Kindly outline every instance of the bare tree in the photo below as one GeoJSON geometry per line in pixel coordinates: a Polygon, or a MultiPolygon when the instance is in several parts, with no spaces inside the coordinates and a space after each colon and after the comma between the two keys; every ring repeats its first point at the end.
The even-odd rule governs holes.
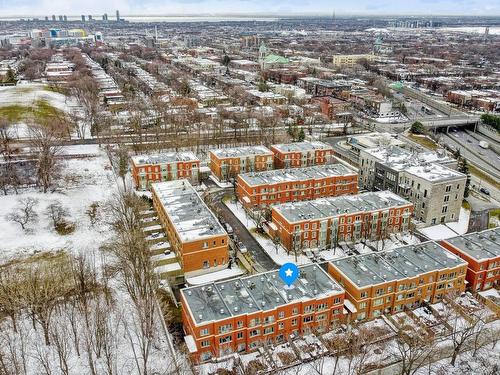
{"type": "Polygon", "coordinates": [[[68,210],[64,207],[60,201],[56,200],[53,200],[47,207],[45,212],[47,217],[52,223],[54,228],[55,228],[59,225],[64,222],[68,214],[68,210]]]}
{"type": "Polygon", "coordinates": [[[44,193],[48,192],[58,174],[58,164],[57,157],[60,153],[61,149],[62,131],[56,124],[48,124],[40,125],[32,123],[28,128],[32,149],[38,154],[37,181],[42,187],[44,193]]]}
{"type": "Polygon", "coordinates": [[[35,223],[38,219],[38,215],[35,209],[39,202],[38,199],[30,197],[25,197],[17,199],[18,205],[10,213],[5,216],[7,220],[15,222],[19,224],[23,230],[26,230],[28,225],[35,223]]]}
{"type": "Polygon", "coordinates": [[[414,375],[418,370],[431,356],[436,343],[434,339],[431,335],[427,335],[423,336],[417,332],[412,332],[409,334],[403,330],[398,331],[395,339],[394,352],[395,357],[400,361],[401,368],[400,369],[402,375],[414,375]]]}
{"type": "Polygon", "coordinates": [[[70,333],[66,329],[66,327],[59,323],[55,325],[51,328],[50,333],[51,341],[56,352],[59,364],[60,372],[64,375],[70,375],[70,360],[72,351],[71,346],[71,342],[70,333]]]}
{"type": "Polygon", "coordinates": [[[14,156],[13,137],[10,125],[7,120],[2,118],[0,121],[0,157],[4,158],[0,162],[0,187],[6,196],[10,187],[14,188],[16,195],[18,192],[18,187],[20,184],[20,179],[15,166],[14,156]]]}

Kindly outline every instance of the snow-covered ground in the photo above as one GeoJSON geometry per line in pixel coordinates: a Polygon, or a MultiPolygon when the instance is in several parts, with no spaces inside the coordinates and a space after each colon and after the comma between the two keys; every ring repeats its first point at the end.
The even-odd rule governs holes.
{"type": "Polygon", "coordinates": [[[16,105],[29,106],[40,100],[47,101],[49,104],[58,109],[65,112],[69,112],[72,107],[78,107],[78,102],[60,93],[52,91],[46,89],[48,85],[37,83],[30,83],[21,85],[0,87],[0,106],[16,105]]]}
{"type": "Polygon", "coordinates": [[[233,265],[232,268],[229,268],[203,275],[187,278],[186,279],[186,283],[190,285],[198,285],[218,281],[228,279],[242,275],[246,272],[240,268],[236,265],[233,265]]]}
{"type": "Polygon", "coordinates": [[[467,233],[470,215],[470,211],[462,207],[460,211],[459,218],[458,222],[451,222],[444,224],[440,224],[420,229],[419,231],[430,239],[433,240],[439,240],[451,238],[459,235],[467,233]]]}
{"type": "Polygon", "coordinates": [[[0,243],[0,251],[3,260],[10,257],[31,254],[36,251],[47,251],[63,249],[76,252],[88,252],[96,250],[109,238],[110,230],[106,218],[107,211],[105,206],[117,191],[117,184],[105,153],[96,146],[92,146],[63,148],[63,152],[72,153],[86,153],[98,155],[94,157],[73,159],[69,158],[61,162],[62,175],[56,192],[44,194],[35,189],[23,190],[17,195],[13,194],[0,196],[0,226],[2,230],[2,239],[0,243]],[[32,197],[39,200],[36,210],[39,216],[38,222],[30,227],[30,231],[25,233],[17,223],[6,220],[6,216],[17,204],[17,200],[23,197],[32,197]],[[72,234],[61,236],[52,227],[49,219],[45,214],[46,207],[55,200],[60,201],[69,211],[68,220],[77,226],[72,234]],[[93,203],[100,205],[97,210],[98,222],[91,226],[89,215],[86,212],[93,203]]]}

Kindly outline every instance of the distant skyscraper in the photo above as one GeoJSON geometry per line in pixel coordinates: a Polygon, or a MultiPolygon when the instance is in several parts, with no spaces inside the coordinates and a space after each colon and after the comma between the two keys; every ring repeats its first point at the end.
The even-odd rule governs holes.
{"type": "Polygon", "coordinates": [[[116,21],[119,22],[120,20],[119,10],[116,10],[116,21]]]}
{"type": "Polygon", "coordinates": [[[48,21],[49,19],[49,17],[47,16],[45,16],[45,21],[48,21]]]}
{"type": "Polygon", "coordinates": [[[59,21],[63,21],[63,16],[61,15],[59,15],[59,21]]]}
{"type": "Polygon", "coordinates": [[[54,15],[52,15],[52,21],[56,21],[56,16],[54,15]]]}
{"type": "Polygon", "coordinates": [[[92,15],[88,15],[88,21],[92,21],[92,15]]]}
{"type": "Polygon", "coordinates": [[[104,13],[102,17],[103,22],[104,21],[108,21],[108,17],[107,13],[104,13]]]}
{"type": "Polygon", "coordinates": [[[81,18],[82,22],[85,22],[85,15],[81,15],[81,18]]]}

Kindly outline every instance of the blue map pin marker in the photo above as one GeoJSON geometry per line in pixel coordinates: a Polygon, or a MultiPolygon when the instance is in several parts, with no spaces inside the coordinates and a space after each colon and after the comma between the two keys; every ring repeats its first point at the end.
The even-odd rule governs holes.
{"type": "Polygon", "coordinates": [[[279,273],[279,275],[284,282],[287,286],[291,286],[299,276],[300,273],[298,268],[296,264],[292,263],[286,263],[280,268],[279,273]]]}

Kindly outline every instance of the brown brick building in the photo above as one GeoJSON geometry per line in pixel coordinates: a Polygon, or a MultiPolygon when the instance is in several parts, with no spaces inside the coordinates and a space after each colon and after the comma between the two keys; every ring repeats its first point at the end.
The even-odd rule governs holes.
{"type": "Polygon", "coordinates": [[[287,144],[280,144],[272,145],[271,149],[274,154],[274,165],[276,169],[304,167],[318,165],[329,164],[333,162],[333,158],[334,152],[332,147],[325,143],[317,141],[306,141],[287,144]]]}
{"type": "Polygon", "coordinates": [[[182,315],[186,343],[193,359],[200,362],[235,352],[251,351],[267,343],[275,343],[286,342],[291,334],[297,335],[308,334],[314,330],[325,332],[339,319],[343,317],[344,290],[320,267],[315,264],[299,267],[300,275],[291,288],[287,287],[279,276],[277,270],[235,279],[182,289],[181,293],[182,315]]]}
{"type": "Polygon", "coordinates": [[[293,202],[272,206],[272,213],[273,235],[279,237],[282,244],[288,251],[299,252],[303,249],[314,248],[325,249],[334,248],[342,243],[358,242],[364,239],[376,240],[381,238],[385,238],[391,233],[404,232],[408,230],[413,207],[411,203],[391,192],[385,191],[381,192],[371,192],[350,196],[345,196],[315,199],[311,201],[293,202]]]}
{"type": "Polygon", "coordinates": [[[329,263],[327,272],[346,289],[346,298],[351,302],[353,306],[346,305],[352,314],[353,318],[360,320],[375,318],[383,314],[400,312],[405,308],[413,309],[419,306],[424,302],[433,303],[439,302],[445,294],[452,292],[461,292],[465,290],[465,277],[468,263],[451,253],[437,243],[430,241],[416,245],[410,245],[377,253],[365,254],[338,259],[329,263]]]}
{"type": "Polygon", "coordinates": [[[150,188],[152,183],[182,179],[187,179],[194,184],[198,184],[199,180],[199,176],[200,160],[191,152],[170,152],[151,155],[139,155],[131,157],[131,162],[132,166],[131,171],[132,177],[134,181],[136,189],[141,190],[145,190],[150,188]]]}
{"type": "Polygon", "coordinates": [[[341,164],[328,165],[276,170],[238,175],[236,191],[238,198],[245,208],[253,208],[294,201],[312,200],[317,198],[353,194],[358,193],[358,177],[356,172],[341,164]]]}
{"type": "Polygon", "coordinates": [[[263,146],[246,146],[236,148],[209,150],[210,162],[210,168],[212,172],[217,179],[222,182],[227,181],[231,178],[235,178],[240,173],[244,173],[271,170],[273,169],[273,153],[267,148],[263,146]]]}
{"type": "Polygon", "coordinates": [[[203,201],[187,180],[172,181],[152,184],[152,192],[153,204],[158,214],[158,218],[166,232],[169,242],[177,254],[186,277],[226,269],[229,260],[228,249],[228,235],[203,201]]]}

